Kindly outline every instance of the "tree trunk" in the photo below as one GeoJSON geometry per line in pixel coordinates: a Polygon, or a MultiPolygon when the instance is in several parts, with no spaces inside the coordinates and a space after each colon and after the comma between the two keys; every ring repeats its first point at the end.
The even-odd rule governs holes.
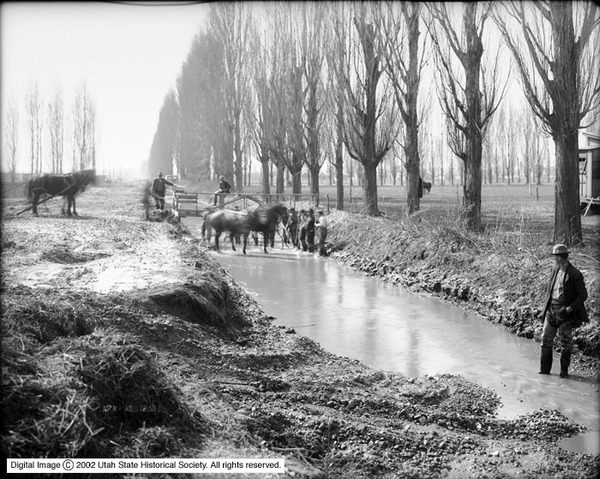
{"type": "Polygon", "coordinates": [[[563,243],[567,245],[577,245],[583,242],[581,224],[579,188],[578,153],[578,138],[576,133],[567,137],[559,136],[554,137],[556,152],[555,210],[554,227],[554,243],[563,243]]]}
{"type": "Polygon", "coordinates": [[[295,196],[296,199],[299,200],[299,195],[301,195],[302,191],[301,170],[292,174],[292,191],[295,196]]]}
{"type": "Polygon", "coordinates": [[[419,20],[419,4],[415,3],[408,26],[409,28],[409,63],[408,78],[406,88],[407,93],[406,98],[407,113],[406,124],[406,146],[405,150],[408,181],[407,201],[408,215],[412,214],[420,209],[420,203],[418,191],[420,163],[419,152],[419,137],[418,126],[419,122],[418,113],[418,92],[420,81],[419,61],[418,54],[419,20]]]}
{"type": "Polygon", "coordinates": [[[315,194],[315,198],[317,205],[319,202],[319,192],[320,194],[319,185],[319,172],[320,168],[318,164],[316,165],[312,165],[309,169],[310,174],[311,178],[311,194],[315,194]]]}
{"type": "Polygon", "coordinates": [[[482,183],[481,168],[481,142],[477,146],[477,141],[472,139],[472,150],[469,156],[469,160],[464,163],[463,205],[466,211],[467,227],[471,230],[476,230],[480,228],[481,224],[481,187],[482,183]]]}
{"type": "Polygon", "coordinates": [[[341,156],[336,154],[336,201],[338,210],[344,210],[344,186],[343,182],[344,178],[343,169],[343,160],[341,156]]]}
{"type": "Polygon", "coordinates": [[[285,180],[284,176],[285,170],[285,166],[282,162],[278,162],[277,166],[276,179],[276,194],[281,196],[284,192],[285,180]]]}
{"type": "Polygon", "coordinates": [[[268,195],[270,192],[270,176],[268,156],[264,152],[261,156],[261,167],[262,177],[263,193],[268,195]]]}
{"type": "Polygon", "coordinates": [[[233,133],[234,143],[234,150],[235,160],[234,158],[235,166],[234,164],[236,189],[239,194],[243,191],[243,163],[241,139],[240,114],[236,112],[234,123],[234,129],[233,133]]]}
{"type": "Polygon", "coordinates": [[[467,111],[466,139],[467,147],[465,162],[464,179],[463,189],[464,193],[463,203],[466,211],[468,229],[477,230],[481,224],[481,190],[482,184],[481,171],[482,149],[483,139],[481,133],[480,118],[482,114],[482,109],[480,87],[480,80],[481,60],[483,52],[483,46],[477,32],[475,20],[470,16],[475,14],[475,10],[468,9],[470,20],[467,24],[467,56],[465,68],[467,111]]]}
{"type": "Polygon", "coordinates": [[[416,104],[416,94],[414,100],[414,105],[409,101],[409,111],[413,111],[409,116],[410,122],[406,124],[406,145],[405,149],[406,159],[407,183],[407,211],[409,216],[420,209],[419,189],[420,165],[420,161],[418,149],[418,122],[416,104]]]}
{"type": "Polygon", "coordinates": [[[371,163],[363,164],[364,170],[364,181],[363,185],[365,196],[364,198],[366,214],[370,216],[379,216],[380,214],[378,207],[377,188],[377,167],[371,163]]]}
{"type": "MultiPolygon", "coordinates": [[[[344,210],[344,184],[343,186],[344,178],[343,155],[343,111],[341,101],[338,100],[337,107],[337,114],[335,119],[336,123],[336,134],[335,157],[336,181],[336,201],[338,210],[344,210]]],[[[352,181],[350,177],[350,185],[352,181]]]]}

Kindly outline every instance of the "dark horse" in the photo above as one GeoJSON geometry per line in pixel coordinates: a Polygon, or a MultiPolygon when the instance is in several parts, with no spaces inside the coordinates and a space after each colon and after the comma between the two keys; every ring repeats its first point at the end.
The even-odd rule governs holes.
{"type": "Polygon", "coordinates": [[[215,229],[215,242],[217,250],[220,251],[219,242],[219,237],[223,231],[229,231],[231,240],[232,248],[235,252],[234,237],[243,236],[243,253],[246,254],[247,241],[250,232],[254,231],[263,233],[264,239],[264,251],[266,254],[268,242],[273,248],[275,233],[281,220],[287,218],[287,208],[282,205],[277,205],[269,208],[259,207],[254,209],[247,213],[222,209],[207,214],[203,222],[202,233],[203,238],[206,238],[208,230],[208,238],[210,241],[210,228],[215,229]]]}
{"type": "Polygon", "coordinates": [[[424,190],[425,190],[429,193],[431,192],[432,184],[431,182],[423,181],[421,177],[419,177],[418,184],[418,197],[422,199],[423,195],[424,190]]]}
{"type": "Polygon", "coordinates": [[[277,230],[278,226],[282,220],[284,224],[287,222],[288,214],[287,208],[283,205],[277,205],[267,208],[260,206],[248,212],[248,224],[250,231],[258,232],[263,234],[263,248],[265,253],[267,253],[267,243],[274,247],[275,234],[277,230]]]}
{"type": "Polygon", "coordinates": [[[202,236],[204,240],[207,236],[210,241],[211,233],[211,228],[215,230],[215,242],[216,248],[220,253],[219,239],[222,232],[226,231],[230,232],[232,248],[235,252],[234,238],[243,235],[244,237],[244,245],[243,252],[246,253],[247,238],[250,232],[248,221],[248,215],[241,212],[223,209],[210,212],[205,216],[202,227],[202,236]]]}
{"type": "MultiPolygon", "coordinates": [[[[39,175],[30,179],[28,183],[28,197],[32,199],[32,210],[34,215],[38,214],[37,207],[41,195],[59,196],[66,197],[68,205],[66,211],[67,216],[77,215],[75,203],[75,195],[84,191],[87,186],[95,181],[95,170],[91,169],[79,171],[64,175],[48,174],[39,175]]],[[[65,213],[64,205],[61,212],[65,213]]]]}

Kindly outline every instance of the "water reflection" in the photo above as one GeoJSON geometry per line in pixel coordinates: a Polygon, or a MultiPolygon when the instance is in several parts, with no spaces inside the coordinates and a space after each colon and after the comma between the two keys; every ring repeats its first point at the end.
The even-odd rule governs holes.
{"type": "Polygon", "coordinates": [[[600,430],[598,407],[598,385],[576,379],[562,380],[555,374],[547,376],[537,374],[539,363],[539,344],[510,334],[504,329],[442,301],[409,292],[355,272],[333,261],[287,250],[272,250],[268,255],[258,252],[247,255],[225,251],[214,256],[233,276],[237,282],[256,294],[257,300],[266,313],[276,318],[275,323],[295,328],[298,333],[314,339],[327,350],[339,355],[354,358],[374,368],[397,371],[411,377],[447,373],[460,375],[496,391],[504,404],[498,413],[502,417],[513,417],[542,408],[557,409],[573,420],[591,428],[584,446],[574,445],[579,451],[583,446],[591,453],[600,453],[597,437],[600,430]]]}

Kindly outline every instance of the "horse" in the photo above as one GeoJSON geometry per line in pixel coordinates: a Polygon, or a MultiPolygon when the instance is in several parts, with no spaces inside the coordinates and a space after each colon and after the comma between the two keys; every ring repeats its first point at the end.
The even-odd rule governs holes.
{"type": "Polygon", "coordinates": [[[61,196],[67,199],[67,208],[65,212],[64,204],[61,212],[70,216],[74,215],[77,216],[75,200],[75,195],[84,191],[88,185],[95,183],[95,170],[90,169],[75,172],[63,175],[49,174],[45,174],[34,177],[29,180],[27,189],[29,198],[32,199],[32,211],[34,215],[38,215],[37,207],[41,195],[44,194],[52,196],[61,196]]]}
{"type": "Polygon", "coordinates": [[[267,243],[274,247],[275,233],[280,222],[287,223],[288,211],[284,205],[274,205],[274,206],[267,208],[261,206],[249,211],[247,220],[250,231],[258,232],[263,234],[263,248],[265,253],[267,253],[267,243]]]}
{"type": "Polygon", "coordinates": [[[250,232],[248,221],[248,215],[242,212],[223,209],[219,209],[208,213],[205,217],[202,226],[202,238],[205,239],[207,235],[210,242],[211,228],[215,230],[215,241],[216,249],[220,252],[219,240],[220,236],[223,231],[229,231],[232,248],[235,252],[234,238],[244,235],[243,253],[246,254],[247,239],[250,232]]]}

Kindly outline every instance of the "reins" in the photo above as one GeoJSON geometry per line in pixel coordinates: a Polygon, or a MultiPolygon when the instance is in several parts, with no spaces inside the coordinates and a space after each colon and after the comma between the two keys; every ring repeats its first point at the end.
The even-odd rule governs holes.
{"type": "MultiPolygon", "coordinates": [[[[52,195],[40,201],[35,205],[32,205],[15,214],[15,216],[19,215],[24,212],[25,212],[34,208],[34,206],[37,206],[44,203],[57,196],[59,196],[73,186],[74,185],[70,185],[65,188],[65,189],[58,193],[54,195],[52,195]]],[[[38,190],[41,189],[45,191],[45,189],[43,188],[34,188],[38,190]]]]}

